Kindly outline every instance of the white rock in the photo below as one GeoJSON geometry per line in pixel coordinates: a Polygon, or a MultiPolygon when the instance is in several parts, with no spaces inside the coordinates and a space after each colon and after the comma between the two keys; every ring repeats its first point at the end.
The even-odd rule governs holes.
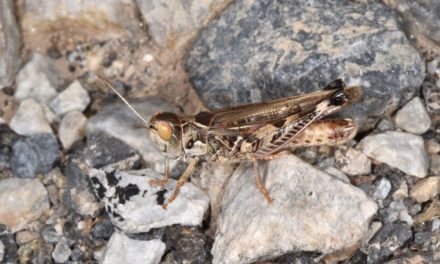
{"type": "Polygon", "coordinates": [[[167,200],[172,193],[176,181],[171,179],[165,189],[158,187],[150,186],[149,181],[153,179],[162,179],[163,176],[151,169],[124,172],[116,171],[110,167],[103,169],[91,169],[89,175],[98,196],[104,203],[106,209],[114,225],[124,232],[130,233],[147,232],[152,228],[156,228],[176,224],[196,226],[202,223],[203,217],[209,206],[209,199],[202,191],[190,183],[186,183],[181,189],[179,194],[176,199],[170,204],[166,210],[162,208],[163,203],[167,200]]]}
{"type": "Polygon", "coordinates": [[[389,180],[385,178],[381,178],[378,182],[375,188],[373,195],[376,199],[380,199],[382,200],[386,198],[391,190],[391,184],[389,180]]]}
{"type": "MultiPolygon", "coordinates": [[[[153,164],[157,166],[156,171],[162,171],[164,159],[162,155],[154,146],[154,145],[150,139],[146,125],[125,105],[121,103],[104,106],[98,113],[88,120],[86,127],[86,134],[88,138],[94,133],[103,132],[116,138],[122,141],[139,152],[148,164],[153,164]]],[[[173,108],[172,108],[162,100],[158,99],[148,99],[146,100],[131,103],[134,108],[147,120],[149,120],[153,114],[162,111],[170,111],[175,112],[173,108]]]]}
{"type": "MultiPolygon", "coordinates": [[[[434,219],[432,222],[432,226],[431,230],[434,231],[435,231],[440,228],[440,219],[436,218],[438,219],[434,219]]],[[[1,257],[0,259],[1,261],[1,257]]]]}
{"type": "Polygon", "coordinates": [[[43,105],[48,104],[57,94],[56,90],[49,80],[47,75],[47,71],[48,65],[47,58],[40,54],[34,53],[29,62],[21,69],[17,76],[16,83],[16,90],[14,95],[17,99],[21,101],[29,98],[33,98],[43,105]]]}
{"type": "Polygon", "coordinates": [[[434,177],[429,177],[419,180],[410,191],[410,196],[416,200],[417,202],[422,203],[434,198],[435,197],[439,194],[440,190],[440,176],[432,176],[434,177]]]}
{"type": "Polygon", "coordinates": [[[47,192],[39,179],[8,178],[0,181],[0,223],[5,224],[13,233],[22,230],[29,223],[39,218],[45,211],[49,209],[49,202],[47,192]]]}
{"type": "Polygon", "coordinates": [[[83,112],[86,108],[90,102],[90,97],[87,91],[86,91],[78,80],[76,80],[71,84],[62,92],[50,102],[50,106],[58,116],[62,116],[67,113],[72,111],[76,111],[83,112]]]}
{"type": "Polygon", "coordinates": [[[26,136],[34,135],[36,134],[53,133],[51,128],[45,116],[44,110],[40,104],[33,99],[27,99],[22,101],[17,111],[14,116],[11,120],[9,124],[10,128],[18,134],[26,136]]]}
{"type": "Polygon", "coordinates": [[[52,257],[55,261],[57,263],[62,263],[66,262],[69,258],[72,252],[65,237],[62,237],[57,243],[52,253],[52,257]]]}
{"type": "Polygon", "coordinates": [[[336,167],[342,171],[350,176],[361,175],[365,175],[371,173],[371,161],[368,157],[358,150],[352,148],[348,148],[348,150],[344,151],[342,149],[338,149],[335,153],[336,163],[336,167]]]}
{"type": "Polygon", "coordinates": [[[159,263],[165,251],[166,246],[161,240],[157,239],[146,241],[130,239],[125,235],[118,231],[114,232],[107,245],[107,249],[102,264],[127,264],[134,263],[151,264],[155,264],[159,263]]]}
{"type": "Polygon", "coordinates": [[[229,181],[225,191],[214,244],[212,249],[213,263],[251,263],[266,258],[274,258],[285,253],[295,251],[318,251],[325,254],[355,245],[361,240],[368,229],[368,222],[377,210],[377,205],[362,190],[338,180],[315,168],[294,156],[289,155],[261,164],[261,171],[265,177],[265,185],[274,200],[272,204],[268,204],[256,187],[253,166],[248,163],[243,163],[234,173],[229,181]]]}
{"type": "Polygon", "coordinates": [[[83,139],[85,135],[85,127],[87,119],[81,112],[77,111],[73,111],[66,114],[63,118],[60,124],[58,131],[58,136],[62,144],[64,149],[67,150],[77,141],[83,139]]]}
{"type": "Polygon", "coordinates": [[[398,127],[410,133],[417,134],[422,134],[428,131],[431,125],[431,120],[424,104],[419,97],[416,97],[410,101],[399,110],[396,115],[395,121],[398,127]]]}
{"type": "Polygon", "coordinates": [[[427,171],[429,164],[429,159],[425,150],[423,139],[419,136],[414,135],[402,132],[392,131],[384,133],[368,136],[361,141],[359,145],[360,148],[364,154],[380,162],[385,163],[392,167],[396,168],[407,174],[414,176],[423,178],[427,175],[427,171]]]}

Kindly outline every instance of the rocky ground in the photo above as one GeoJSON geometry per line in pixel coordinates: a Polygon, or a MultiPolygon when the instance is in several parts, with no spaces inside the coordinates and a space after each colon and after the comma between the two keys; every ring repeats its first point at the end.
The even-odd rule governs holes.
{"type": "MultiPolygon", "coordinates": [[[[377,0],[211,1],[120,1],[20,1],[0,0],[0,263],[379,263],[440,263],[440,4],[433,0],[377,0]],[[273,205],[267,204],[255,185],[252,164],[219,164],[202,161],[178,197],[165,211],[162,207],[176,184],[174,179],[165,188],[149,185],[148,180],[162,178],[164,159],[151,142],[144,124],[94,74],[104,75],[147,120],[158,111],[170,111],[180,114],[194,114],[207,108],[218,108],[268,100],[318,90],[334,79],[342,78],[349,84],[363,86],[364,99],[338,115],[353,118],[360,126],[358,135],[344,146],[288,149],[292,153],[261,164],[266,186],[274,199],[273,205]]],[[[185,168],[185,161],[171,162],[171,177],[177,179],[185,168]]]]}

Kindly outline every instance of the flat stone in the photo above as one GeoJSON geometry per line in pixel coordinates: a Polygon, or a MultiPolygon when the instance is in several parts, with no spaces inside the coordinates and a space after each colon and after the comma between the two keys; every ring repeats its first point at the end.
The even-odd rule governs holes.
{"type": "Polygon", "coordinates": [[[36,177],[37,173],[49,173],[60,159],[60,149],[56,137],[52,134],[37,134],[17,141],[12,147],[11,168],[14,173],[19,177],[27,178],[36,177]]]}
{"type": "Polygon", "coordinates": [[[373,127],[379,119],[394,112],[402,102],[406,102],[416,94],[424,78],[425,64],[416,50],[411,46],[402,28],[400,18],[397,14],[382,4],[376,3],[361,4],[350,1],[337,1],[317,0],[312,6],[308,0],[297,0],[293,1],[237,1],[232,3],[220,15],[201,31],[191,50],[186,64],[195,90],[209,108],[219,108],[263,101],[294,95],[298,95],[322,89],[325,85],[337,78],[343,78],[349,85],[357,84],[363,87],[364,99],[342,114],[354,118],[360,126],[361,131],[373,127]]]}
{"type": "Polygon", "coordinates": [[[18,134],[22,135],[27,136],[44,133],[52,133],[52,130],[46,118],[44,111],[42,107],[38,102],[33,99],[27,99],[22,101],[17,111],[11,120],[9,124],[10,128],[18,134]]]}
{"type": "Polygon", "coordinates": [[[358,150],[351,148],[344,150],[339,148],[335,153],[336,163],[336,167],[346,174],[350,176],[361,175],[365,175],[371,173],[371,161],[368,157],[358,150]]]}
{"type": "Polygon", "coordinates": [[[209,206],[209,199],[205,194],[191,183],[187,183],[181,188],[180,192],[175,201],[170,204],[166,210],[161,207],[172,193],[176,182],[175,180],[170,180],[168,185],[164,188],[150,186],[149,181],[153,179],[162,179],[163,176],[151,169],[124,172],[116,170],[111,167],[107,167],[103,169],[91,169],[89,174],[97,195],[104,204],[104,206],[114,225],[126,233],[132,233],[147,232],[151,229],[175,224],[195,226],[201,225],[203,220],[204,215],[209,206]]]}
{"type": "Polygon", "coordinates": [[[83,112],[86,108],[90,102],[90,97],[87,91],[83,87],[79,81],[77,79],[71,84],[63,91],[59,94],[50,102],[50,106],[58,116],[62,116],[69,112],[74,111],[83,112]]]}
{"type": "MultiPolygon", "coordinates": [[[[103,132],[122,141],[136,150],[140,153],[145,161],[149,164],[156,165],[158,170],[162,170],[164,159],[161,153],[155,148],[153,143],[150,139],[146,124],[141,121],[125,104],[117,103],[102,108],[98,113],[88,120],[86,127],[86,134],[88,138],[95,134],[103,132]]],[[[132,106],[147,120],[149,120],[153,114],[162,111],[176,112],[175,109],[161,99],[153,98],[135,102],[131,102],[132,106]]]]}
{"type": "Polygon", "coordinates": [[[26,64],[20,71],[17,76],[16,83],[16,90],[14,95],[17,100],[21,101],[29,98],[33,98],[41,104],[46,105],[57,95],[57,91],[51,81],[49,76],[60,74],[49,66],[48,58],[38,53],[34,53],[30,59],[26,64]]]}
{"type": "Polygon", "coordinates": [[[410,192],[410,196],[416,200],[417,202],[422,203],[432,199],[436,197],[440,192],[440,176],[431,176],[433,177],[428,177],[420,180],[411,188],[410,192]]]}
{"type": "Polygon", "coordinates": [[[52,257],[55,261],[57,263],[62,263],[66,262],[69,258],[72,252],[66,238],[64,237],[60,239],[56,245],[53,252],[52,253],[52,257]]]}
{"type": "Polygon", "coordinates": [[[148,26],[149,32],[156,43],[165,48],[174,47],[184,43],[184,42],[192,37],[197,31],[199,29],[205,25],[208,20],[220,12],[231,0],[226,0],[216,1],[212,0],[198,1],[186,1],[188,2],[162,0],[152,1],[138,0],[137,3],[143,18],[147,22],[148,26]]]}
{"type": "Polygon", "coordinates": [[[418,136],[402,132],[392,131],[382,133],[365,137],[360,143],[359,146],[363,153],[371,158],[384,163],[392,167],[396,168],[409,175],[422,178],[426,176],[429,163],[429,159],[426,153],[423,140],[420,136],[418,136]]]}
{"type": "Polygon", "coordinates": [[[0,223],[4,224],[13,232],[19,231],[26,227],[26,225],[40,217],[45,211],[49,209],[49,202],[46,190],[38,179],[31,179],[9,178],[0,181],[0,204],[3,204],[0,208],[0,223]]]}
{"type": "Polygon", "coordinates": [[[406,104],[397,112],[396,116],[395,121],[398,127],[410,133],[415,134],[422,134],[428,131],[431,125],[431,120],[423,102],[419,97],[416,97],[410,101],[406,104]]]}
{"type": "Polygon", "coordinates": [[[9,86],[13,83],[15,76],[19,69],[21,64],[21,49],[22,43],[20,29],[15,16],[16,12],[14,9],[14,1],[10,0],[0,1],[0,27],[1,31],[0,38],[0,59],[0,89],[9,86]]]}
{"type": "Polygon", "coordinates": [[[378,207],[362,190],[334,178],[306,163],[293,155],[289,155],[261,164],[260,169],[265,177],[265,185],[274,200],[272,204],[268,204],[256,187],[253,166],[249,163],[242,163],[229,180],[226,187],[218,223],[218,227],[212,251],[213,257],[213,263],[249,263],[276,257],[289,252],[306,251],[318,251],[326,254],[356,245],[368,230],[368,223],[371,217],[375,214],[378,207]]]}
{"type": "Polygon", "coordinates": [[[85,137],[85,128],[87,119],[81,112],[77,111],[73,111],[66,114],[63,118],[60,124],[58,131],[58,136],[62,144],[64,149],[66,150],[70,149],[73,144],[78,141],[85,137]]]}
{"type": "Polygon", "coordinates": [[[107,249],[102,263],[105,264],[136,263],[155,264],[160,263],[161,258],[165,252],[166,246],[161,240],[157,239],[147,241],[135,240],[130,238],[118,231],[114,232],[107,245],[107,249]]]}

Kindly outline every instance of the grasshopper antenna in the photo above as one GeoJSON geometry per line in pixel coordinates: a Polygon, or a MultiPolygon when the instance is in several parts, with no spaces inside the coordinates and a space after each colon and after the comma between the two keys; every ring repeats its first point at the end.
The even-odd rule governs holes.
{"type": "Polygon", "coordinates": [[[143,118],[139,112],[134,109],[131,105],[116,89],[108,80],[99,74],[95,73],[96,76],[109,88],[126,104],[132,112],[136,114],[144,123],[148,124],[148,121],[143,118]]]}

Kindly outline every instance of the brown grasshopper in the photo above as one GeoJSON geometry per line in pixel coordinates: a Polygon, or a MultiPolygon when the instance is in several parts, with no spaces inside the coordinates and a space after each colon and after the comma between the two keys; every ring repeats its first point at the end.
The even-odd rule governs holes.
{"type": "Polygon", "coordinates": [[[261,181],[258,160],[266,160],[274,158],[289,145],[300,146],[333,145],[342,144],[354,137],[357,131],[357,125],[350,119],[322,120],[322,118],[343,108],[357,101],[362,95],[361,87],[355,86],[348,87],[342,80],[338,79],[327,85],[323,90],[308,94],[289,97],[271,101],[251,104],[217,110],[201,112],[193,116],[179,116],[173,113],[163,112],[157,113],[147,122],[125,99],[111,84],[101,77],[108,87],[114,91],[138,117],[148,124],[151,139],[160,152],[165,156],[165,162],[164,179],[151,181],[150,184],[164,186],[169,178],[169,159],[176,159],[183,158],[189,161],[189,165],[179,179],[173,193],[162,207],[166,208],[177,196],[181,187],[187,182],[201,156],[207,156],[209,161],[224,161],[239,162],[248,160],[253,161],[257,187],[269,204],[273,200],[261,181]]]}

